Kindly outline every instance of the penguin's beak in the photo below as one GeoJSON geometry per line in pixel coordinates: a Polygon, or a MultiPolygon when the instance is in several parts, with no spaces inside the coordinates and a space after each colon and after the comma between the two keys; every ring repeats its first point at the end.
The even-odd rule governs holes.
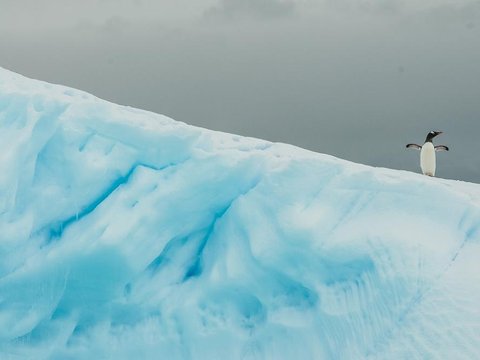
{"type": "Polygon", "coordinates": [[[435,131],[435,136],[437,136],[443,133],[442,131],[435,131]]]}

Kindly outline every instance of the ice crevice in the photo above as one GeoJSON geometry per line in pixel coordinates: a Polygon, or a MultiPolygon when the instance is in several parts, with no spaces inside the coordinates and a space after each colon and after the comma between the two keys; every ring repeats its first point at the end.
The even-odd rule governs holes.
{"type": "Polygon", "coordinates": [[[56,221],[53,223],[39,230],[39,233],[48,233],[46,245],[61,238],[63,234],[68,228],[93,212],[119,188],[128,184],[131,178],[135,173],[138,168],[144,168],[156,171],[161,171],[171,167],[180,165],[182,163],[169,164],[159,168],[146,164],[139,163],[132,166],[125,174],[117,178],[96,198],[90,203],[83,206],[81,210],[63,220],[56,221]]]}

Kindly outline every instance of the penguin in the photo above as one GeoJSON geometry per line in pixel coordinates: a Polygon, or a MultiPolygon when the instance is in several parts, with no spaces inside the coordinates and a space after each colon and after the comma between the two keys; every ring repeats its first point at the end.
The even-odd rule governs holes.
{"type": "Polygon", "coordinates": [[[434,146],[432,142],[433,138],[443,133],[444,132],[438,131],[430,131],[427,135],[425,142],[422,146],[415,144],[407,144],[405,148],[420,150],[420,163],[423,174],[429,176],[434,177],[436,168],[436,151],[449,151],[448,147],[444,145],[440,145],[434,146]]]}

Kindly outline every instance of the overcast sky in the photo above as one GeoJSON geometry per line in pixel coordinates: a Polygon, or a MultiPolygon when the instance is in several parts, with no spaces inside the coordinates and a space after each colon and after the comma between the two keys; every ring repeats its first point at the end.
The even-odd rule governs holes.
{"type": "Polygon", "coordinates": [[[480,134],[480,0],[470,0],[133,0],[0,0],[0,66],[30,77],[79,88],[111,101],[158,112],[187,123],[213,129],[289,143],[365,164],[418,171],[419,152],[404,150],[407,142],[422,143],[429,130],[443,130],[445,134],[437,138],[437,144],[450,145],[451,152],[438,154],[437,176],[480,182],[479,138],[480,134]]]}

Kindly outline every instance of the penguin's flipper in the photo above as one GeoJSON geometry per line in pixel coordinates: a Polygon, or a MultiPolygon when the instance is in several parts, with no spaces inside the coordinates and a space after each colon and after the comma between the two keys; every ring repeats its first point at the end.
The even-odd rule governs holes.
{"type": "Polygon", "coordinates": [[[421,150],[422,147],[420,145],[414,144],[410,143],[412,144],[408,144],[407,143],[406,148],[410,148],[418,150],[421,150]]]}
{"type": "Polygon", "coordinates": [[[434,147],[435,149],[435,151],[449,151],[449,148],[447,146],[443,145],[438,145],[434,147]]]}

